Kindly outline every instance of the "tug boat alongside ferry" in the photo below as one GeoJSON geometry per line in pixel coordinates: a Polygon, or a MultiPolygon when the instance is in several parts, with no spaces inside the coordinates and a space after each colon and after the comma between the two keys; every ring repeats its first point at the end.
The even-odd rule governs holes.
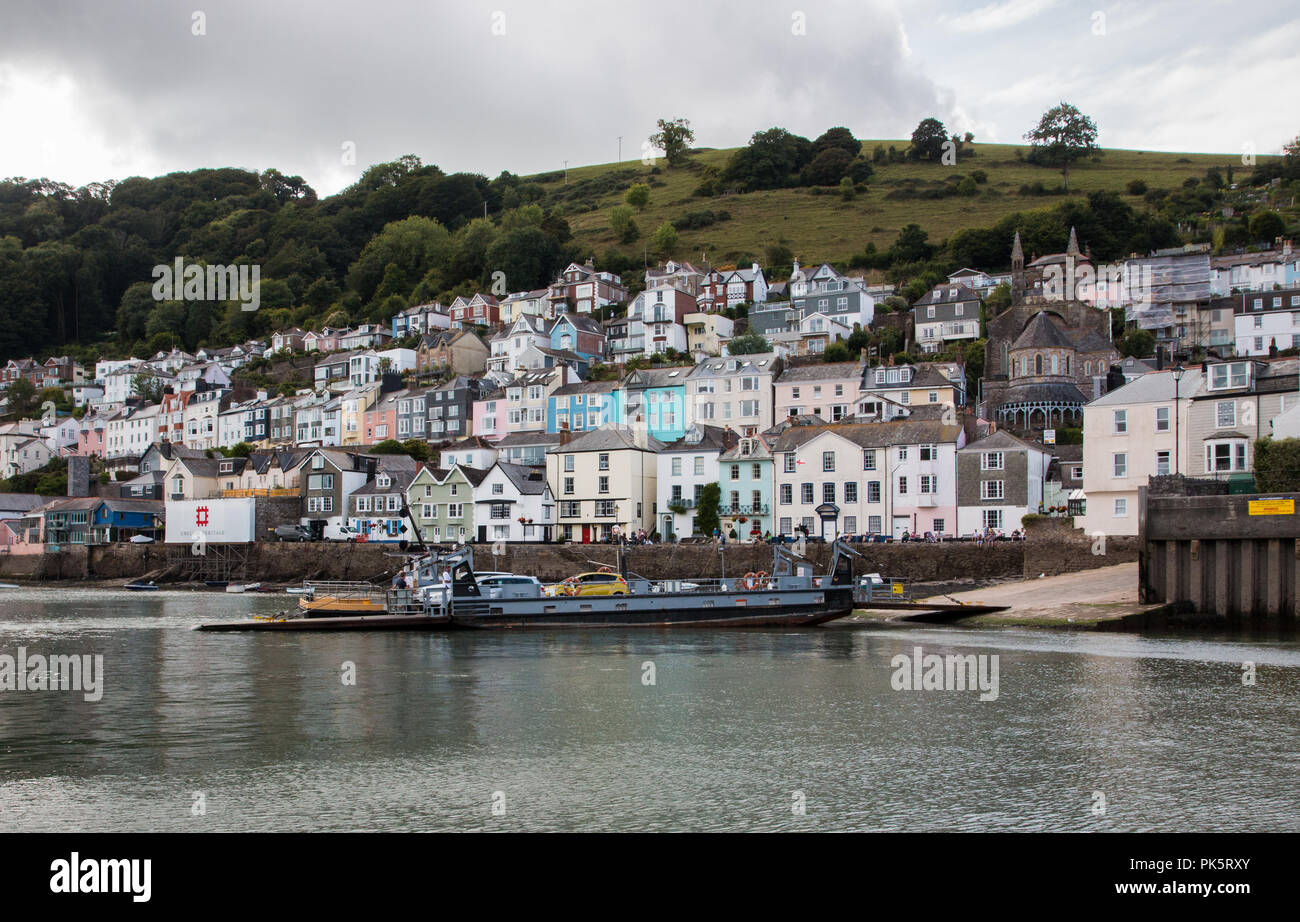
{"type": "Polygon", "coordinates": [[[463,546],[444,554],[430,553],[417,557],[410,566],[418,589],[389,589],[383,613],[367,614],[354,611],[336,618],[318,612],[284,612],[270,618],[197,626],[202,631],[290,630],[391,630],[643,628],[808,626],[848,616],[854,608],[855,581],[853,559],[860,556],[843,541],[834,542],[829,573],[817,576],[811,564],[782,545],[774,545],[771,573],[719,579],[650,580],[628,573],[620,552],[619,573],[630,591],[603,595],[548,595],[535,580],[496,580],[492,586],[481,586],[474,572],[472,547],[463,546]]]}

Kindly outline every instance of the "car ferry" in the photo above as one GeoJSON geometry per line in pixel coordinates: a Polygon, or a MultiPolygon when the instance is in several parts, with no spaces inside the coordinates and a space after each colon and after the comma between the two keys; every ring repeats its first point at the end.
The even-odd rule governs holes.
{"type": "Polygon", "coordinates": [[[444,554],[429,553],[416,558],[411,565],[419,590],[391,590],[383,615],[351,614],[337,618],[288,612],[261,620],[201,625],[198,630],[219,631],[256,630],[457,629],[745,627],[800,626],[820,624],[850,615],[853,609],[855,586],[853,559],[860,556],[845,543],[835,541],[828,574],[814,574],[812,564],[781,545],[774,545],[772,571],[727,578],[654,581],[627,572],[621,552],[618,575],[629,591],[604,594],[549,595],[536,579],[484,581],[475,577],[472,546],[462,546],[444,554]]]}

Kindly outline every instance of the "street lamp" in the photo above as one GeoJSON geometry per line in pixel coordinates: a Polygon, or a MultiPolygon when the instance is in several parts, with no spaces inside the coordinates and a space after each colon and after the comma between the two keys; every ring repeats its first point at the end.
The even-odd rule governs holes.
{"type": "Polygon", "coordinates": [[[1176,457],[1174,474],[1181,474],[1180,453],[1180,422],[1179,417],[1180,381],[1187,370],[1179,363],[1173,367],[1172,372],[1175,383],[1175,449],[1176,457]]]}

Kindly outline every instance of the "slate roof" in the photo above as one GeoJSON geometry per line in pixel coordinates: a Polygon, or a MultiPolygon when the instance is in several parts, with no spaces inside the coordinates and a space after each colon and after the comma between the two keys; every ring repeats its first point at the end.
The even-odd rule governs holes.
{"type": "Polygon", "coordinates": [[[1002,400],[1003,405],[1025,403],[1077,404],[1083,405],[1088,403],[1088,399],[1075,384],[1063,382],[1044,382],[1015,384],[1008,388],[1002,400]]]}
{"type": "Polygon", "coordinates": [[[547,490],[547,483],[544,468],[527,466],[504,462],[499,462],[494,466],[501,470],[515,487],[521,495],[541,495],[547,490]]]}
{"type": "Polygon", "coordinates": [[[998,430],[974,442],[969,443],[959,451],[963,453],[972,452],[1034,450],[1042,452],[1049,451],[1043,446],[1032,443],[1019,438],[1005,430],[998,430]]]}
{"type": "Polygon", "coordinates": [[[827,432],[832,432],[864,448],[878,448],[896,445],[933,444],[957,441],[962,431],[962,426],[945,424],[941,421],[896,420],[888,422],[833,424],[818,426],[791,426],[781,433],[772,449],[774,453],[795,451],[798,447],[827,432]]]}
{"type": "MultiPolygon", "coordinates": [[[[1123,406],[1136,403],[1146,403],[1170,401],[1175,399],[1175,382],[1172,373],[1167,370],[1142,375],[1088,403],[1088,407],[1107,406],[1123,406]]],[[[1185,399],[1193,398],[1204,391],[1204,382],[1202,374],[1192,372],[1200,369],[1190,369],[1178,384],[1177,395],[1185,399]]]]}
{"type": "Polygon", "coordinates": [[[1075,349],[1075,345],[1058,329],[1046,312],[1040,311],[1033,316],[1012,345],[1010,349],[1045,348],[1075,349]]]}
{"type": "Polygon", "coordinates": [[[649,436],[644,436],[644,445],[638,445],[635,431],[627,426],[607,425],[578,435],[566,444],[549,449],[547,453],[573,453],[577,452],[637,449],[658,452],[663,450],[663,443],[649,436]]]}
{"type": "Polygon", "coordinates": [[[588,382],[578,382],[565,385],[555,390],[551,396],[560,397],[578,394],[601,393],[610,393],[618,389],[620,385],[618,381],[592,381],[588,382]]]}
{"type": "Polygon", "coordinates": [[[807,381],[844,380],[861,377],[863,369],[863,362],[815,363],[803,365],[786,365],[776,383],[783,384],[807,381]]]}
{"type": "Polygon", "coordinates": [[[543,445],[557,445],[560,441],[560,433],[549,433],[542,431],[535,431],[531,432],[511,432],[493,444],[499,450],[504,448],[543,445]]]}
{"type": "MultiPolygon", "coordinates": [[[[687,434],[672,442],[663,444],[659,451],[663,453],[671,453],[697,451],[716,451],[721,452],[727,448],[727,430],[716,426],[698,424],[688,427],[687,433],[693,428],[699,432],[701,438],[697,441],[688,441],[687,434]]],[[[732,430],[731,437],[735,437],[736,433],[732,430]]]]}
{"type": "Polygon", "coordinates": [[[50,498],[36,494],[2,492],[0,496],[0,511],[7,512],[28,512],[44,504],[50,498]]]}

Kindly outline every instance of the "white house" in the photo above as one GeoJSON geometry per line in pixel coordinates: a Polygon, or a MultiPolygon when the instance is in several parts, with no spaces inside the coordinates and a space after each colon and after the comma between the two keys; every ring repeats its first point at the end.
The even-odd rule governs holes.
{"type": "Polygon", "coordinates": [[[681,438],[665,445],[657,455],[657,488],[656,507],[659,513],[656,524],[665,540],[672,536],[683,538],[692,536],[698,507],[704,487],[719,482],[718,456],[738,443],[735,432],[712,426],[690,425],[681,438]]]}
{"type": "Polygon", "coordinates": [[[155,404],[139,407],[124,407],[107,419],[104,458],[139,457],[158,437],[159,406],[155,404]]]}
{"type": "Polygon", "coordinates": [[[475,520],[479,541],[551,541],[555,518],[555,502],[546,478],[545,468],[524,466],[501,462],[494,462],[483,479],[474,489],[475,520]]]}

